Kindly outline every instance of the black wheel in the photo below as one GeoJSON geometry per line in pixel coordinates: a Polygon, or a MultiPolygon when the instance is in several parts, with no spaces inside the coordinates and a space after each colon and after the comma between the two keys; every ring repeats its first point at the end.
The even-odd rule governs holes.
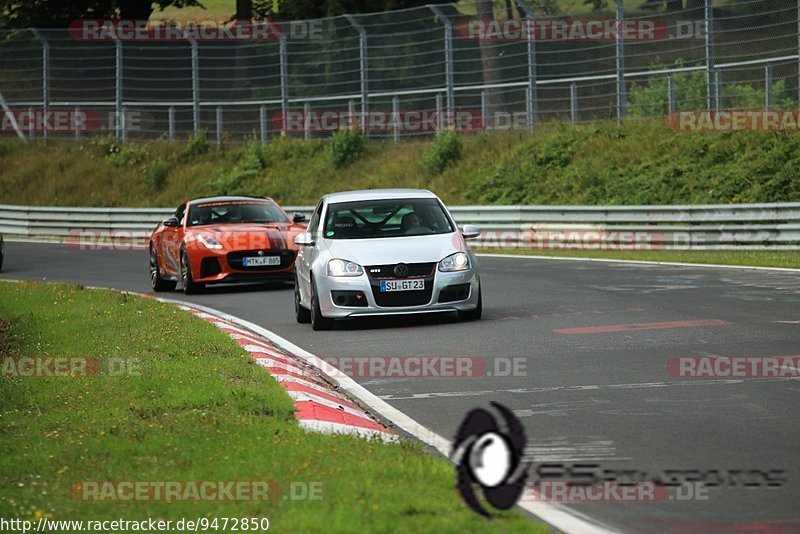
{"type": "Polygon", "coordinates": [[[311,313],[309,309],[303,307],[300,298],[299,283],[296,276],[295,278],[294,287],[294,303],[296,322],[303,324],[308,324],[311,320],[311,313]]]}
{"type": "Polygon", "coordinates": [[[479,285],[479,296],[477,306],[475,309],[467,311],[459,311],[458,314],[460,321],[472,321],[479,320],[482,315],[482,291],[479,285]]]}
{"type": "Polygon", "coordinates": [[[176,288],[177,282],[163,279],[160,274],[157,253],[152,245],[150,248],[149,273],[150,277],[151,287],[155,292],[172,291],[176,288]]]}
{"type": "Polygon", "coordinates": [[[321,313],[316,289],[314,281],[312,276],[310,285],[311,287],[311,315],[310,320],[313,330],[317,331],[328,330],[332,328],[333,324],[333,319],[325,318],[321,313]]]}
{"type": "Polygon", "coordinates": [[[188,254],[185,250],[181,256],[181,282],[184,294],[195,294],[204,288],[204,284],[196,283],[193,280],[191,269],[191,265],[189,259],[188,254]]]}

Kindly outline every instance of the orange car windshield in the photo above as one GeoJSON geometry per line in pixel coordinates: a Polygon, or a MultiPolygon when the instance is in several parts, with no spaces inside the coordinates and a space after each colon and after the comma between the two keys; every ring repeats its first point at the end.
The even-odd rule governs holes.
{"type": "Polygon", "coordinates": [[[265,202],[210,202],[190,206],[188,215],[189,219],[188,226],[198,226],[216,224],[226,224],[249,223],[261,224],[276,223],[289,223],[288,217],[273,203],[265,202]]]}

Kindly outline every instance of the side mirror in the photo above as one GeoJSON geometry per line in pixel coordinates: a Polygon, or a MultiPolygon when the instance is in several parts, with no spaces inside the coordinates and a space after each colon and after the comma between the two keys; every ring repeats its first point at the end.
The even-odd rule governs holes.
{"type": "Polygon", "coordinates": [[[297,212],[293,214],[293,221],[294,223],[298,223],[306,221],[306,216],[303,214],[297,212]]]}
{"type": "Polygon", "coordinates": [[[465,239],[471,239],[479,237],[481,233],[480,229],[474,225],[464,225],[461,232],[465,239]]]}
{"type": "Polygon", "coordinates": [[[180,221],[175,217],[173,216],[163,221],[163,225],[166,227],[176,227],[180,226],[180,221]]]}
{"type": "Polygon", "coordinates": [[[313,238],[310,232],[302,232],[295,237],[294,241],[295,245],[300,246],[313,246],[314,242],[313,238]]]}

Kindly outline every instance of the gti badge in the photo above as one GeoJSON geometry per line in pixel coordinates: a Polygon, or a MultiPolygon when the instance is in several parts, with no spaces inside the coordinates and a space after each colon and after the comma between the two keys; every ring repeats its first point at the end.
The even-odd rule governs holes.
{"type": "Polygon", "coordinates": [[[493,401],[490,409],[476,408],[469,412],[461,424],[456,435],[451,456],[457,467],[457,484],[458,490],[467,505],[475,512],[488,518],[492,517],[476,494],[476,489],[493,509],[508,510],[516,504],[525,488],[528,475],[529,462],[522,462],[526,440],[523,426],[508,408],[493,401]]]}

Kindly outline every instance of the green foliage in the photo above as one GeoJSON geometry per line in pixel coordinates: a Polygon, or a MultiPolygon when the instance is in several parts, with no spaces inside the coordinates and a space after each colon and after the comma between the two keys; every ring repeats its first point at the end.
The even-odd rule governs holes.
{"type": "Polygon", "coordinates": [[[149,165],[147,172],[147,183],[152,187],[156,189],[162,189],[169,175],[170,168],[168,164],[160,159],[156,159],[149,165]]]}
{"type": "Polygon", "coordinates": [[[245,182],[258,176],[268,163],[268,159],[262,146],[257,140],[250,140],[235,156],[236,163],[232,168],[222,170],[217,178],[207,183],[215,194],[223,195],[240,194],[245,194],[248,192],[244,187],[245,182]]]}
{"type": "Polygon", "coordinates": [[[279,137],[262,146],[257,142],[187,158],[184,146],[164,141],[118,146],[108,137],[81,143],[50,141],[46,146],[40,141],[25,145],[10,138],[1,143],[4,164],[0,167],[0,197],[7,204],[73,206],[175,206],[184,199],[220,193],[239,193],[271,197],[288,205],[312,205],[323,194],[340,190],[391,187],[427,188],[436,192],[446,202],[456,204],[554,204],[583,205],[728,203],[800,201],[800,180],[796,179],[800,162],[800,133],[728,132],[681,132],[668,128],[663,118],[631,120],[622,125],[610,122],[574,126],[566,124],[541,124],[534,135],[519,131],[456,136],[461,153],[438,173],[425,170],[420,162],[446,143],[440,139],[409,141],[397,144],[367,141],[357,162],[336,170],[331,164],[332,143],[279,137]],[[169,165],[168,178],[156,189],[147,178],[156,159],[169,165]]]}
{"type": "Polygon", "coordinates": [[[349,165],[360,157],[364,151],[364,139],[359,131],[354,128],[349,129],[343,129],[333,134],[330,140],[330,164],[335,169],[340,169],[349,165]]]}
{"type": "Polygon", "coordinates": [[[185,151],[185,154],[189,156],[198,156],[207,154],[209,152],[210,146],[206,136],[206,130],[196,132],[188,139],[185,151]]]}
{"type": "Polygon", "coordinates": [[[115,167],[134,167],[139,166],[150,160],[150,155],[144,145],[133,144],[122,146],[113,144],[108,147],[108,153],[109,160],[115,167]]]}
{"type": "Polygon", "coordinates": [[[191,6],[198,6],[202,3],[197,0],[156,0],[152,2],[121,0],[100,1],[96,0],[38,0],[34,1],[0,0],[0,28],[66,28],[74,20],[87,18],[98,19],[118,18],[125,19],[148,19],[152,13],[153,8],[152,4],[156,4],[162,9],[169,7],[181,8],[191,6]]]}
{"type": "MultiPolygon", "coordinates": [[[[662,116],[668,114],[668,82],[665,76],[650,78],[646,83],[633,85],[629,93],[628,116],[633,118],[662,116]]],[[[676,111],[684,111],[706,109],[706,75],[704,70],[674,75],[675,89],[676,111]]],[[[746,83],[727,83],[723,82],[723,100],[720,107],[727,109],[763,109],[765,105],[765,89],[746,83]]],[[[772,92],[772,108],[783,110],[793,109],[795,105],[788,90],[785,80],[779,80],[773,83],[772,92]]]]}
{"type": "MultiPolygon", "coordinates": [[[[668,114],[668,78],[663,76],[657,76],[642,84],[635,84],[630,88],[628,103],[628,116],[633,118],[642,117],[656,117],[668,114]]],[[[675,86],[675,98],[677,111],[704,109],[706,102],[706,85],[705,72],[701,71],[674,74],[675,86]]]]}
{"type": "Polygon", "coordinates": [[[438,133],[422,160],[423,166],[431,172],[439,174],[443,172],[447,167],[455,162],[460,158],[462,150],[462,144],[457,134],[453,131],[445,131],[438,133]]]}

